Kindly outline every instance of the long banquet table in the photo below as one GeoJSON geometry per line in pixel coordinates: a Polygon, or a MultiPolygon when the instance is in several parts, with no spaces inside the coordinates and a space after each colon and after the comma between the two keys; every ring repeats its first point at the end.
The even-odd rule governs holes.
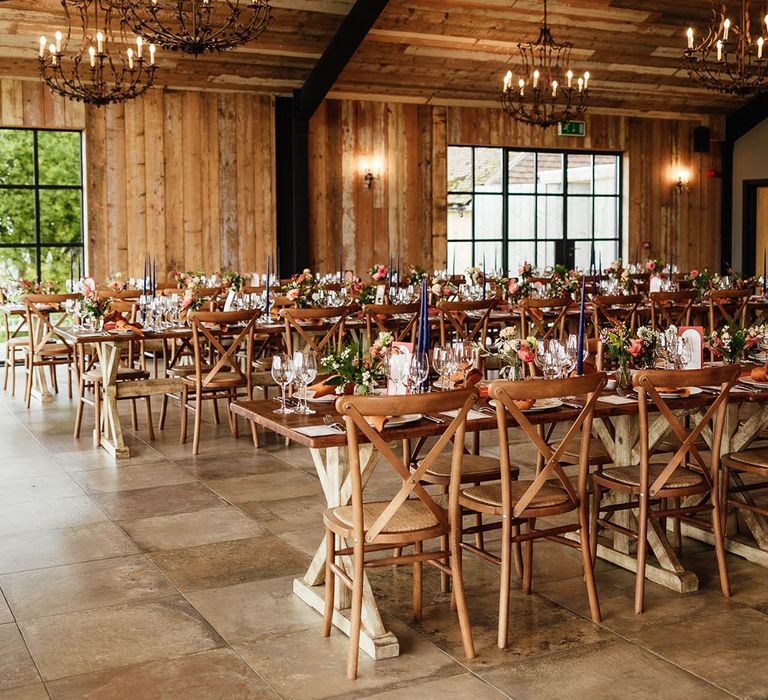
{"type": "MultiPolygon", "coordinates": [[[[275,414],[275,401],[235,401],[230,407],[233,412],[273,432],[310,449],[328,507],[347,505],[352,498],[346,435],[341,433],[313,438],[298,432],[298,428],[323,424],[324,416],[338,416],[332,404],[316,404],[316,415],[275,414]]],[[[638,402],[615,404],[597,401],[592,433],[599,438],[616,464],[637,464],[639,459],[638,432],[638,402]]],[[[722,453],[747,447],[768,425],[768,390],[758,391],[735,389],[730,396],[722,447],[722,453]],[[755,410],[745,421],[739,421],[740,408],[753,403],[755,410]]],[[[647,578],[678,592],[696,591],[698,587],[697,575],[683,567],[666,533],[656,521],[650,521],[648,535],[649,543],[656,560],[647,565],[647,578]]],[[[364,588],[363,621],[360,648],[374,659],[390,658],[399,654],[398,640],[384,626],[367,579],[364,588]]],[[[325,542],[323,538],[304,577],[295,579],[293,589],[295,594],[322,614],[324,607],[325,542]]],[[[768,524],[762,516],[749,512],[745,520],[758,546],[729,535],[725,544],[731,552],[768,567],[768,524]]],[[[619,533],[613,533],[612,540],[602,540],[598,547],[598,556],[631,571],[635,570],[635,558],[631,555],[632,541],[619,533]]],[[[407,426],[385,429],[392,442],[414,442],[441,434],[446,426],[425,419],[407,426]]],[[[529,414],[530,423],[541,425],[573,421],[579,415],[578,400],[557,409],[529,414]]],[[[669,402],[676,415],[701,416],[711,402],[712,394],[703,393],[669,402]]],[[[342,613],[351,603],[346,587],[338,586],[333,623],[348,635],[350,622],[342,613]]],[[[377,464],[378,456],[362,434],[358,436],[360,443],[360,461],[364,484],[377,464]]],[[[649,425],[649,446],[652,452],[670,432],[667,420],[659,414],[649,425]]],[[[496,430],[497,425],[495,414],[478,415],[467,423],[467,432],[496,430]]],[[[683,529],[685,534],[704,541],[711,541],[711,534],[689,526],[683,529]]],[[[347,558],[341,562],[351,574],[351,560],[347,558]]],[[[619,514],[625,518],[634,517],[629,510],[619,514]]],[[[738,496],[748,502],[751,498],[748,492],[738,496]]],[[[654,406],[649,406],[650,410],[658,414],[654,406]]]]}

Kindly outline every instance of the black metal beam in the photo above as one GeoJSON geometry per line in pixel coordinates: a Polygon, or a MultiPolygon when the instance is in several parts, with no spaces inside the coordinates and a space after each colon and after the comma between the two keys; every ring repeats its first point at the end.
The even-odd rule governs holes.
{"type": "Polygon", "coordinates": [[[737,111],[726,118],[726,141],[734,142],[768,117],[768,92],[763,92],[754,97],[737,111]]]}
{"type": "Polygon", "coordinates": [[[308,127],[309,121],[387,4],[387,0],[357,0],[301,88],[295,91],[293,97],[277,97],[275,111],[276,157],[276,234],[280,263],[279,275],[285,277],[308,266],[309,254],[308,127]]]}
{"type": "Polygon", "coordinates": [[[302,87],[295,94],[298,117],[308,122],[322,102],[386,6],[389,0],[357,0],[345,18],[321,57],[316,64],[302,87]]]}

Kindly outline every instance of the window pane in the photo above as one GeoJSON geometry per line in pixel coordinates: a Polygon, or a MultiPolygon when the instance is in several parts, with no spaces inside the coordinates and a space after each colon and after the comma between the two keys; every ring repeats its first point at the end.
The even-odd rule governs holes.
{"type": "MultiPolygon", "coordinates": [[[[70,262],[72,254],[76,254],[80,251],[79,247],[66,248],[62,247],[50,248],[41,247],[41,280],[52,284],[57,291],[63,292],[67,290],[70,277],[70,262]]],[[[74,267],[74,276],[76,277],[76,267],[77,263],[75,258],[74,267]]]]}
{"type": "Polygon", "coordinates": [[[472,256],[472,242],[462,242],[458,243],[448,242],[448,250],[449,274],[463,274],[466,269],[471,266],[472,256]]]}
{"type": "Polygon", "coordinates": [[[592,194],[592,155],[568,154],[567,163],[568,190],[569,194],[592,194]]]}
{"type": "Polygon", "coordinates": [[[534,238],[535,234],[534,218],[535,218],[535,196],[510,196],[509,200],[508,223],[508,234],[510,239],[530,238],[534,238]]]}
{"type": "Polygon", "coordinates": [[[547,268],[553,267],[555,263],[555,246],[554,242],[539,242],[537,245],[537,251],[536,266],[543,271],[547,268]]]}
{"type": "Polygon", "coordinates": [[[475,239],[500,239],[502,235],[502,215],[503,197],[499,195],[476,195],[476,202],[475,227],[475,239]]]}
{"type": "Polygon", "coordinates": [[[538,187],[537,192],[541,194],[563,193],[563,158],[562,154],[556,153],[539,153],[538,158],[537,179],[538,187]]]}
{"type": "Polygon", "coordinates": [[[448,240],[465,239],[472,239],[473,199],[471,195],[448,195],[448,221],[447,234],[448,240]]]}
{"type": "Polygon", "coordinates": [[[34,195],[34,190],[0,190],[0,244],[23,243],[35,243],[34,195]]]}
{"type": "Polygon", "coordinates": [[[40,208],[40,234],[42,243],[78,243],[81,239],[81,221],[80,190],[40,190],[39,194],[40,208]]]}
{"type": "Polygon", "coordinates": [[[569,239],[583,239],[592,237],[592,198],[588,197],[575,197],[568,199],[568,235],[569,239]]]}
{"type": "Polygon", "coordinates": [[[79,132],[49,131],[39,131],[38,136],[38,153],[39,183],[45,185],[80,185],[81,177],[80,156],[81,152],[79,132]]]}
{"type": "Polygon", "coordinates": [[[535,153],[510,151],[508,155],[508,185],[510,194],[519,193],[535,193],[535,153]]]}
{"type": "Polygon", "coordinates": [[[489,274],[500,269],[502,261],[502,241],[492,242],[483,241],[476,244],[475,251],[474,264],[482,268],[484,263],[486,271],[489,274]]]}
{"type": "Polygon", "coordinates": [[[14,281],[20,278],[31,279],[36,279],[37,275],[36,270],[36,257],[35,248],[2,248],[0,251],[0,282],[7,281],[7,282],[14,281]]]}
{"type": "Polygon", "coordinates": [[[448,192],[461,191],[472,191],[472,148],[468,147],[458,147],[450,146],[448,149],[447,163],[448,167],[448,192]]]}
{"type": "Polygon", "coordinates": [[[554,240],[563,238],[563,197],[548,196],[550,197],[538,197],[537,222],[538,220],[538,238],[554,240]]]}
{"type": "Polygon", "coordinates": [[[509,267],[509,275],[515,278],[519,273],[519,268],[526,262],[534,263],[535,257],[535,243],[531,241],[529,242],[518,242],[509,245],[508,253],[509,267]]]}
{"type": "Polygon", "coordinates": [[[583,271],[588,273],[590,271],[592,256],[592,241],[576,241],[574,245],[574,263],[575,269],[583,271]]]}
{"type": "Polygon", "coordinates": [[[503,153],[502,149],[494,148],[477,148],[475,151],[475,191],[482,192],[501,192],[502,188],[502,161],[503,153]]]}
{"type": "Polygon", "coordinates": [[[595,203],[595,216],[594,229],[596,238],[612,238],[617,237],[618,217],[618,199],[613,197],[596,197],[594,201],[595,203]]]}
{"type": "Polygon", "coordinates": [[[619,159],[617,156],[603,155],[595,156],[595,172],[594,176],[595,180],[594,185],[596,194],[619,194],[618,189],[618,167],[619,159]]]}
{"type": "Polygon", "coordinates": [[[0,185],[30,185],[34,183],[33,160],[33,132],[28,130],[6,129],[0,129],[0,185]]]}

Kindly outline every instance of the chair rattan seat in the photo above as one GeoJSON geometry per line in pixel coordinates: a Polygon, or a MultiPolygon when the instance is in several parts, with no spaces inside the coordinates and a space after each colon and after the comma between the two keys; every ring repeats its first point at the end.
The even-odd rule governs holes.
{"type": "MultiPolygon", "coordinates": [[[[491,481],[500,479],[500,461],[496,458],[479,455],[464,455],[462,464],[461,483],[475,483],[483,481],[491,481]]],[[[442,453],[424,473],[423,480],[432,483],[449,483],[452,466],[452,458],[450,454],[442,453]]],[[[514,479],[520,471],[515,467],[511,469],[514,479]]]]}
{"type": "MultiPolygon", "coordinates": [[[[634,466],[614,467],[602,470],[595,475],[596,477],[633,487],[640,487],[640,468],[638,464],[634,466]]],[[[669,478],[663,488],[664,490],[671,489],[681,489],[694,488],[705,483],[703,477],[700,473],[689,469],[678,467],[669,478]]],[[[666,466],[665,464],[649,464],[649,483],[652,484],[658,477],[666,466]]]]}
{"type": "MultiPolygon", "coordinates": [[[[245,382],[239,374],[233,372],[223,371],[219,371],[206,382],[205,389],[212,389],[245,386],[245,382]]],[[[191,386],[196,386],[196,379],[194,375],[187,375],[182,377],[183,382],[191,386]]],[[[208,374],[204,372],[204,376],[208,374]]]]}
{"type": "MultiPolygon", "coordinates": [[[[600,464],[606,464],[612,461],[610,456],[601,441],[596,439],[591,439],[589,449],[589,463],[593,465],[600,464]]],[[[575,462],[579,460],[579,453],[581,442],[581,433],[579,432],[570,442],[564,451],[563,456],[575,462]]],[[[559,443],[553,447],[559,446],[559,443]]]]}
{"type": "Polygon", "coordinates": [[[768,474],[768,448],[758,448],[734,452],[723,456],[722,460],[729,468],[746,470],[760,473],[761,472],[768,474]]]}
{"type": "MultiPolygon", "coordinates": [[[[117,371],[117,380],[144,380],[149,378],[149,371],[134,368],[124,367],[119,367],[117,371]]],[[[91,383],[95,381],[101,382],[103,380],[103,376],[101,370],[97,368],[86,371],[83,376],[86,382],[91,383]]]]}
{"type": "Polygon", "coordinates": [[[45,357],[70,356],[72,351],[70,347],[62,343],[51,343],[45,345],[39,349],[38,354],[45,357]]]}
{"type": "MultiPolygon", "coordinates": [[[[462,502],[467,500],[502,509],[502,485],[498,484],[488,484],[472,487],[462,490],[461,495],[462,502]]],[[[527,508],[533,509],[554,507],[571,503],[570,498],[566,491],[558,486],[545,484],[534,497],[527,508]]],[[[533,482],[529,480],[512,481],[511,489],[512,507],[520,500],[533,482]]]]}
{"type": "Polygon", "coordinates": [[[21,337],[10,338],[5,341],[6,346],[17,346],[15,347],[28,346],[29,344],[29,338],[25,336],[19,336],[21,337]]]}
{"type": "MultiPolygon", "coordinates": [[[[430,529],[439,526],[439,522],[433,513],[419,499],[409,499],[404,502],[388,522],[381,534],[404,533],[430,529]]],[[[363,503],[364,528],[367,532],[388,505],[390,501],[375,501],[363,503]]],[[[326,511],[326,522],[335,520],[348,527],[353,528],[353,507],[350,505],[333,508],[326,511]]]]}

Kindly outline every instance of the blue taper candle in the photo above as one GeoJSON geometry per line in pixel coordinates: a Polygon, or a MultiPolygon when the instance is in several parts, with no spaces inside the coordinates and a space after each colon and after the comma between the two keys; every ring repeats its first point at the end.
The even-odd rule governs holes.
{"type": "Polygon", "coordinates": [[[582,284],[579,319],[579,327],[577,345],[577,375],[583,375],[583,358],[584,336],[584,324],[585,306],[586,288],[585,284],[586,280],[586,276],[582,276],[582,284]]]}
{"type": "Polygon", "coordinates": [[[483,263],[482,276],[483,274],[482,283],[482,297],[484,301],[486,298],[486,284],[487,286],[486,277],[486,266],[485,255],[483,255],[483,263]]]}
{"type": "Polygon", "coordinates": [[[396,277],[398,289],[401,285],[400,268],[401,259],[400,261],[400,252],[398,248],[396,263],[396,277]]]}
{"type": "Polygon", "coordinates": [[[269,307],[270,285],[270,275],[271,259],[269,254],[267,257],[266,269],[267,267],[266,278],[266,283],[265,306],[265,316],[269,316],[269,307]]]}
{"type": "Polygon", "coordinates": [[[143,295],[146,296],[147,292],[147,286],[148,266],[148,262],[147,255],[145,252],[144,265],[143,278],[142,285],[143,295]]]}
{"type": "Polygon", "coordinates": [[[151,278],[152,282],[152,297],[155,298],[156,294],[156,258],[152,257],[152,276],[151,278]]]}
{"type": "Polygon", "coordinates": [[[767,282],[766,277],[766,249],[764,246],[764,252],[763,275],[763,296],[766,296],[766,286],[767,282]]]}

